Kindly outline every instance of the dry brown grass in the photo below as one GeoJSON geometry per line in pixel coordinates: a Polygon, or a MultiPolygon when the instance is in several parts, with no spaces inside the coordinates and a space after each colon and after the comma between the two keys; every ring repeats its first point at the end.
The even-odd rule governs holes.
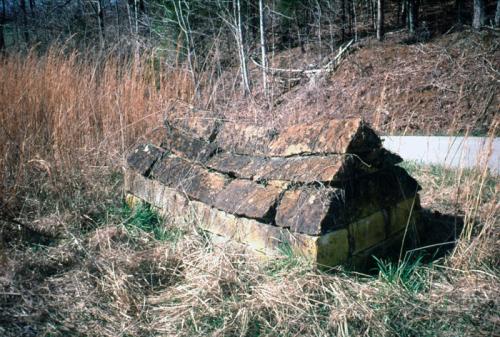
{"type": "Polygon", "coordinates": [[[161,124],[164,107],[172,99],[189,100],[193,90],[188,74],[180,69],[167,69],[152,55],[145,55],[139,60],[118,60],[112,57],[96,59],[75,52],[69,53],[53,48],[46,54],[40,57],[34,52],[24,55],[13,55],[0,59],[0,154],[0,200],[2,207],[17,208],[25,192],[36,190],[35,184],[51,182],[56,190],[64,187],[69,181],[63,178],[91,167],[101,167],[105,170],[110,165],[117,167],[122,164],[120,160],[131,144],[161,124]],[[36,176],[43,176],[42,182],[37,180],[36,176]]]}

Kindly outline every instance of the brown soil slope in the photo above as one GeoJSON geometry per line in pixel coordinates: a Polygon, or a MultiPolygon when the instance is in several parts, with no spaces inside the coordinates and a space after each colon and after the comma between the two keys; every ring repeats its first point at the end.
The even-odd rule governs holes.
{"type": "MultiPolygon", "coordinates": [[[[470,131],[475,134],[486,133],[500,110],[500,33],[491,30],[480,32],[463,31],[436,37],[429,42],[409,44],[405,43],[406,36],[404,32],[389,33],[383,44],[369,37],[355,46],[334,73],[313,78],[289,79],[296,74],[282,74],[273,78],[274,88],[273,109],[260,109],[259,117],[264,122],[282,126],[328,117],[362,116],[382,133],[413,134],[450,134],[470,131]],[[276,83],[281,83],[281,89],[277,89],[276,83]]],[[[302,69],[319,54],[310,50],[303,53],[298,48],[275,55],[272,63],[275,68],[302,69]]],[[[230,108],[224,107],[226,116],[235,119],[255,116],[255,106],[242,101],[237,103],[232,101],[230,108]]],[[[254,66],[251,71],[255,92],[260,86],[260,70],[254,66]]],[[[332,54],[319,63],[323,64],[335,56],[332,54]]]]}

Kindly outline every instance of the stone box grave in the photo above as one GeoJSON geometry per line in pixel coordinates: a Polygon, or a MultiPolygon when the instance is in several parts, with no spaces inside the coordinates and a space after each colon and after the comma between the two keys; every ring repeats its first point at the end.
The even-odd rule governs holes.
{"type": "Polygon", "coordinates": [[[323,266],[332,266],[343,264],[362,265],[371,254],[383,255],[387,249],[400,245],[405,234],[415,223],[416,212],[420,207],[418,195],[419,185],[405,170],[395,165],[403,160],[399,156],[384,149],[381,140],[369,126],[359,118],[322,120],[311,123],[294,125],[279,131],[272,128],[203,118],[187,117],[179,119],[168,119],[162,129],[161,144],[140,144],[129,155],[125,181],[128,203],[133,204],[138,201],[147,202],[175,221],[192,221],[206,231],[243,244],[266,255],[271,255],[285,246],[323,266]]]}

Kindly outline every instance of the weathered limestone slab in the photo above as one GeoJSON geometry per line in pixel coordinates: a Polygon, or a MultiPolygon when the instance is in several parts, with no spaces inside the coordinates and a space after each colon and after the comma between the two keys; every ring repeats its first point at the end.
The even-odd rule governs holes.
{"type": "Polygon", "coordinates": [[[350,164],[347,162],[353,162],[352,158],[343,157],[336,155],[329,156],[317,156],[288,158],[275,158],[269,159],[265,166],[260,167],[255,176],[256,179],[273,180],[281,180],[304,183],[338,181],[345,178],[344,174],[346,168],[350,164]]]}
{"type": "Polygon", "coordinates": [[[164,158],[155,164],[151,172],[152,177],[169,187],[177,189],[192,198],[206,203],[210,205],[214,205],[217,196],[225,187],[229,183],[229,179],[223,175],[211,172],[199,165],[178,157],[169,156],[164,158]]]}
{"type": "Polygon", "coordinates": [[[156,180],[152,180],[145,177],[134,172],[127,171],[125,178],[125,190],[146,201],[153,206],[163,210],[168,210],[175,213],[176,217],[186,213],[189,202],[188,198],[174,189],[168,187],[156,180]]]}
{"type": "Polygon", "coordinates": [[[347,172],[351,170],[356,166],[362,166],[361,162],[355,163],[360,160],[354,156],[344,155],[312,156],[285,158],[280,157],[268,158],[241,155],[237,155],[230,153],[219,153],[210,159],[205,165],[215,170],[233,175],[240,178],[258,180],[277,180],[297,182],[301,183],[322,182],[339,181],[346,178],[347,172]]]}
{"type": "Polygon", "coordinates": [[[269,145],[269,156],[288,156],[308,153],[325,154],[336,154],[355,153],[377,148],[381,146],[380,138],[370,129],[365,126],[361,119],[357,118],[352,119],[338,120],[334,119],[326,120],[322,120],[308,124],[300,124],[289,127],[280,133],[269,145]]]}
{"type": "Polygon", "coordinates": [[[416,207],[418,203],[418,196],[417,199],[411,198],[395,203],[392,207],[382,210],[349,225],[349,230],[353,239],[354,246],[352,251],[354,255],[364,256],[363,252],[372,251],[373,247],[377,247],[387,241],[399,236],[401,232],[404,232],[407,226],[409,231],[414,229],[415,222],[418,217],[416,207]]]}
{"type": "Polygon", "coordinates": [[[360,251],[352,254],[347,263],[350,267],[356,269],[366,271],[372,270],[377,267],[376,262],[373,258],[373,256],[380,257],[397,257],[401,251],[401,247],[404,234],[405,233],[399,232],[373,246],[372,246],[365,250],[360,251]]]}
{"type": "Polygon", "coordinates": [[[255,157],[244,155],[238,155],[226,152],[222,152],[215,155],[205,164],[209,167],[220,172],[223,172],[240,178],[253,179],[256,171],[266,163],[267,159],[262,157],[255,157]]]}
{"type": "Polygon", "coordinates": [[[329,212],[333,202],[335,204],[335,195],[338,189],[330,188],[305,187],[292,190],[286,191],[277,209],[276,218],[276,224],[277,226],[290,228],[292,232],[303,233],[313,235],[317,235],[321,234],[326,222],[333,222],[333,216],[329,212]]]}
{"type": "Polygon", "coordinates": [[[347,229],[338,229],[318,237],[316,244],[315,260],[318,265],[328,267],[339,265],[347,261],[349,257],[350,251],[348,233],[347,229]]]}
{"type": "MultiPolygon", "coordinates": [[[[368,217],[378,212],[391,209],[396,205],[406,200],[409,195],[415,195],[415,190],[419,185],[399,169],[390,169],[380,177],[378,173],[355,179],[337,187],[321,186],[303,186],[288,190],[284,193],[276,212],[276,225],[288,228],[295,232],[313,235],[318,235],[335,229],[344,227],[360,219],[368,217]],[[392,183],[399,185],[387,188],[391,183],[384,179],[388,175],[392,179],[401,178],[392,183]],[[413,192],[413,194],[404,194],[404,190],[413,192]]],[[[398,214],[407,213],[406,204],[404,204],[398,214]]],[[[415,211],[419,207],[418,199],[415,205],[415,211]]],[[[397,221],[407,221],[397,216],[397,221]]],[[[384,216],[389,217],[388,213],[384,216]]]]}
{"type": "Polygon", "coordinates": [[[204,163],[216,152],[217,148],[216,143],[211,143],[205,140],[199,138],[195,138],[173,127],[167,127],[166,137],[164,139],[161,145],[164,148],[174,153],[179,156],[187,159],[204,163]]]}
{"type": "Polygon", "coordinates": [[[306,124],[299,124],[291,126],[278,133],[274,128],[245,124],[240,124],[228,122],[222,125],[216,138],[217,143],[225,150],[233,153],[262,156],[287,156],[303,154],[339,154],[364,152],[381,146],[381,139],[358,118],[341,120],[329,119],[306,124]]]}
{"type": "Polygon", "coordinates": [[[216,137],[216,141],[223,150],[237,154],[244,154],[249,155],[264,156],[268,155],[268,146],[270,141],[272,140],[276,133],[273,128],[264,127],[253,125],[228,122],[222,125],[216,137]]]}
{"type": "Polygon", "coordinates": [[[230,238],[235,241],[250,245],[253,249],[264,252],[269,253],[278,246],[285,234],[282,230],[276,227],[258,222],[257,220],[240,217],[209,207],[205,204],[199,202],[193,201],[191,205],[192,216],[201,220],[197,223],[201,228],[215,234],[230,238]]]}
{"type": "Polygon", "coordinates": [[[164,152],[163,149],[150,144],[142,144],[137,146],[127,158],[127,163],[130,168],[143,175],[147,175],[151,169],[154,163],[161,157],[164,152]]]}
{"type": "Polygon", "coordinates": [[[250,218],[270,220],[274,208],[282,191],[279,187],[269,185],[265,186],[248,180],[234,180],[218,194],[214,204],[215,207],[229,213],[245,216],[250,218]]]}

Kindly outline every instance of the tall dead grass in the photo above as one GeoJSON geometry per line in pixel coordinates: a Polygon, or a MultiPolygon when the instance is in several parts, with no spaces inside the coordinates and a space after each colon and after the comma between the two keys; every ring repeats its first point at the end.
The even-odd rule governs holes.
{"type": "Polygon", "coordinates": [[[171,100],[189,100],[193,90],[189,75],[181,69],[170,69],[152,54],[142,55],[139,59],[123,60],[110,57],[95,58],[74,52],[65,52],[58,48],[53,48],[41,57],[34,52],[26,54],[12,54],[0,59],[0,203],[3,208],[16,208],[25,194],[46,183],[67,185],[70,174],[85,171],[86,167],[98,167],[119,166],[126,150],[139,136],[143,136],[161,124],[163,108],[171,100]]]}

